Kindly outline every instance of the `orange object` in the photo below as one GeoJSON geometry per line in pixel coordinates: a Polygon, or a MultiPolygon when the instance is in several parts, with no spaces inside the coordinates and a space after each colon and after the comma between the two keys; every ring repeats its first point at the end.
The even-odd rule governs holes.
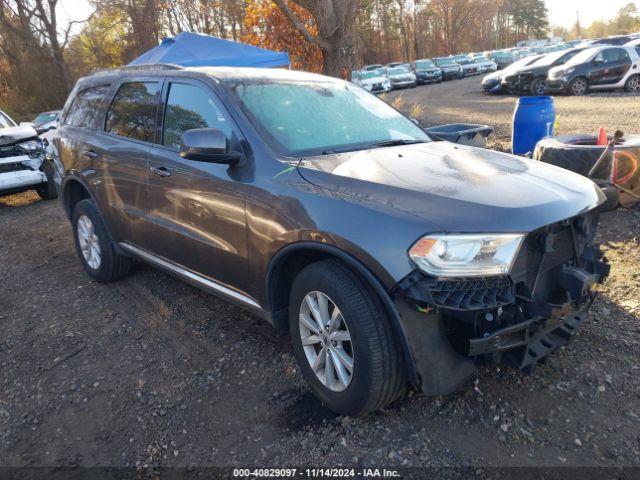
{"type": "Polygon", "coordinates": [[[600,146],[606,146],[608,143],[607,133],[605,128],[601,127],[599,131],[599,133],[597,141],[597,145],[600,146]]]}

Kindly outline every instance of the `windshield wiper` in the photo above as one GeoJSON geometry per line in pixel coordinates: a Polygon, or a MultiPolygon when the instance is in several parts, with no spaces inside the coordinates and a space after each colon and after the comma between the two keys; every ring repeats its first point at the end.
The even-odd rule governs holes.
{"type": "Polygon", "coordinates": [[[425,143],[425,140],[411,139],[390,139],[392,140],[387,140],[373,143],[365,147],[365,149],[380,147],[392,146],[407,145],[419,143],[425,143]]]}
{"type": "Polygon", "coordinates": [[[365,150],[380,147],[394,146],[414,144],[419,143],[427,143],[423,140],[413,139],[394,139],[390,140],[386,140],[373,143],[361,146],[354,146],[349,148],[339,149],[328,149],[321,152],[322,155],[328,155],[351,152],[365,150]]]}

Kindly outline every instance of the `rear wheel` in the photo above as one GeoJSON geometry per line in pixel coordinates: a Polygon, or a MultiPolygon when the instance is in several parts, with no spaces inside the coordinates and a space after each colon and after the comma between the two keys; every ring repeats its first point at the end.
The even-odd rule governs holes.
{"type": "Polygon", "coordinates": [[[115,280],[124,276],[129,272],[131,265],[131,259],[118,253],[95,205],[92,200],[86,199],[78,202],[73,211],[72,223],[75,243],[78,255],[87,273],[94,279],[100,282],[105,283],[115,280]]]}
{"type": "Polygon", "coordinates": [[[633,75],[626,81],[625,86],[625,91],[631,93],[636,93],[640,92],[640,75],[633,75]]]}
{"type": "Polygon", "coordinates": [[[588,83],[586,79],[582,77],[578,77],[571,82],[568,88],[568,93],[575,96],[581,96],[586,94],[588,89],[588,83]]]}
{"type": "Polygon", "coordinates": [[[384,407],[397,398],[404,390],[406,383],[401,353],[389,321],[379,300],[371,290],[357,275],[337,261],[329,260],[308,265],[301,271],[294,282],[290,298],[290,329],[294,351],[304,376],[315,394],[325,406],[340,414],[354,416],[362,416],[384,407]]]}

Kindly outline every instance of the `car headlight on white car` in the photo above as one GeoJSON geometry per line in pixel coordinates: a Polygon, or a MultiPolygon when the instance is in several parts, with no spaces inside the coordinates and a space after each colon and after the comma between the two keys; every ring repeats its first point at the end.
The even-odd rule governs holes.
{"type": "Polygon", "coordinates": [[[524,234],[436,234],[423,237],[412,246],[409,251],[409,256],[424,273],[439,277],[469,277],[503,275],[509,273],[524,238],[524,234]]]}

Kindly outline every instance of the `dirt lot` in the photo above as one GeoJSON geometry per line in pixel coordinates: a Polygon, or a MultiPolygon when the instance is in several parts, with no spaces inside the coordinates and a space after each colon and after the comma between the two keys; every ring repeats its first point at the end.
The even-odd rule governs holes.
{"type": "MultiPolygon", "coordinates": [[[[494,134],[489,137],[489,146],[510,150],[511,120],[517,98],[509,95],[485,95],[481,93],[480,80],[477,76],[459,81],[442,82],[442,84],[421,86],[411,89],[394,91],[388,94],[388,101],[393,101],[398,97],[402,97],[400,109],[418,119],[424,127],[447,123],[474,123],[495,126],[494,134]],[[423,106],[423,113],[411,111],[415,104],[423,106]]],[[[555,104],[557,115],[557,134],[585,133],[592,132],[596,134],[600,127],[604,127],[612,134],[617,128],[629,133],[638,133],[640,122],[640,95],[634,95],[621,92],[596,93],[583,97],[559,96],[555,97],[555,104]]]]}
{"type": "MultiPolygon", "coordinates": [[[[166,466],[434,466],[619,466],[640,466],[640,209],[610,213],[602,218],[600,238],[613,265],[612,274],[589,318],[573,341],[528,376],[500,366],[482,366],[476,387],[445,397],[430,398],[414,394],[388,409],[361,420],[337,417],[320,406],[308,392],[291,353],[287,336],[259,320],[176,279],[140,264],[127,279],[106,286],[94,282],[84,273],[74,251],[70,228],[58,202],[40,202],[34,193],[0,198],[0,466],[135,466],[146,472],[166,466]]],[[[496,125],[500,141],[507,141],[514,99],[486,97],[478,93],[478,78],[449,84],[420,87],[403,93],[407,101],[424,103],[426,123],[469,121],[496,125]]],[[[640,98],[609,96],[557,99],[560,131],[595,130],[598,125],[629,129],[640,124],[640,98]]]]}

